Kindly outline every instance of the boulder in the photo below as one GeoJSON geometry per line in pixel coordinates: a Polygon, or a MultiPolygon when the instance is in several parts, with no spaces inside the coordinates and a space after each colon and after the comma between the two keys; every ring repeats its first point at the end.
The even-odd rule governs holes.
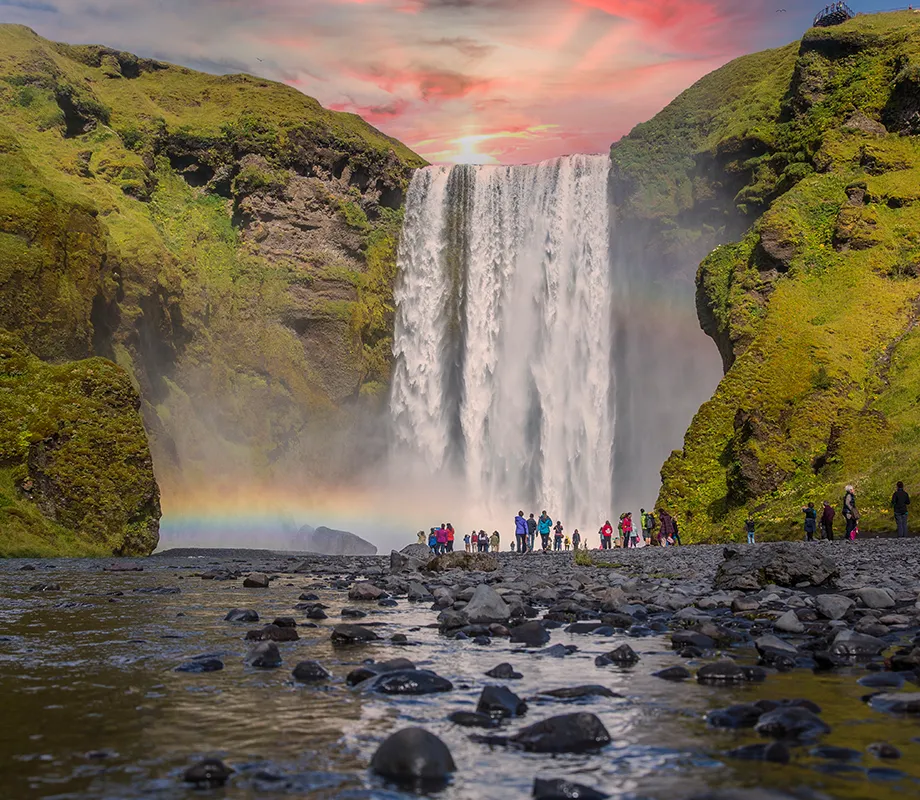
{"type": "Polygon", "coordinates": [[[316,661],[312,660],[308,660],[297,663],[292,673],[293,678],[299,682],[310,683],[319,682],[329,680],[332,676],[323,666],[316,661]]]}
{"type": "Polygon", "coordinates": [[[246,663],[250,666],[260,668],[273,668],[281,666],[282,660],[277,644],[271,641],[263,641],[251,648],[246,657],[246,663]]]}
{"type": "Polygon", "coordinates": [[[804,624],[800,621],[794,610],[790,609],[782,615],[775,621],[774,626],[777,630],[788,633],[798,634],[804,632],[805,628],[804,624]]]}
{"type": "Polygon", "coordinates": [[[501,663],[485,673],[488,676],[496,679],[505,680],[513,680],[522,679],[523,675],[520,673],[515,671],[513,667],[510,663],[501,663]]]}
{"type": "Polygon", "coordinates": [[[187,783],[193,784],[199,788],[213,788],[223,786],[228,781],[234,770],[226,765],[220,759],[209,758],[201,761],[188,768],[184,773],[183,780],[187,783]]]}
{"type": "Polygon", "coordinates": [[[587,712],[579,712],[549,718],[523,729],[510,738],[510,742],[527,752],[546,753],[579,753],[599,750],[611,742],[610,735],[601,721],[595,714],[587,712]]]}
{"type": "Polygon", "coordinates": [[[392,735],[382,743],[372,758],[371,767],[377,774],[394,781],[406,784],[441,784],[457,769],[447,746],[436,736],[421,728],[414,727],[404,729],[392,735]]]}
{"type": "Polygon", "coordinates": [[[378,693],[386,695],[406,695],[413,696],[447,692],[453,690],[453,684],[448,680],[429,670],[404,670],[389,671],[376,676],[367,682],[366,689],[378,693]]]}
{"type": "Polygon", "coordinates": [[[199,674],[213,672],[222,670],[224,666],[223,662],[218,656],[206,654],[194,657],[188,661],[174,668],[176,672],[199,674]]]}
{"type": "Polygon", "coordinates": [[[698,683],[710,685],[734,685],[746,683],[747,678],[743,669],[732,661],[724,660],[716,663],[704,665],[697,673],[698,683]]]}
{"type": "Polygon", "coordinates": [[[830,620],[841,620],[851,608],[855,605],[854,601],[841,595],[829,594],[819,595],[815,600],[815,607],[818,613],[823,617],[830,620]]]}
{"type": "Polygon", "coordinates": [[[510,629],[510,639],[511,643],[515,643],[524,644],[531,647],[541,646],[545,644],[550,640],[550,636],[549,632],[540,621],[530,621],[514,627],[510,629]]]}
{"type": "Polygon", "coordinates": [[[726,755],[733,758],[745,760],[761,761],[784,764],[790,763],[791,753],[788,747],[781,742],[774,742],[745,745],[727,752],[726,755]]]}
{"type": "Polygon", "coordinates": [[[334,645],[347,645],[362,644],[367,642],[380,640],[380,637],[372,630],[364,626],[348,624],[344,624],[335,626],[331,635],[331,640],[334,645]]]}
{"type": "Polygon", "coordinates": [[[889,591],[885,589],[872,587],[866,587],[858,590],[857,595],[865,606],[872,609],[884,609],[894,607],[896,604],[895,599],[889,591]]]}
{"type": "Polygon", "coordinates": [[[633,666],[641,659],[628,644],[624,644],[610,652],[595,658],[595,666],[607,666],[612,664],[623,667],[633,666]]]}
{"type": "Polygon", "coordinates": [[[547,697],[565,701],[569,700],[582,699],[586,697],[597,697],[620,698],[622,696],[603,686],[597,685],[580,685],[578,686],[566,687],[550,690],[543,690],[538,693],[540,697],[547,697]]]}
{"type": "Polygon", "coordinates": [[[882,693],[875,695],[871,698],[869,703],[871,707],[877,710],[897,714],[906,714],[915,715],[920,714],[920,692],[905,693],[882,693]]]}
{"type": "Polygon", "coordinates": [[[830,732],[831,728],[813,712],[805,708],[794,706],[785,706],[763,714],[755,725],[755,730],[762,735],[785,741],[807,742],[816,740],[821,736],[830,732]]]}
{"type": "Polygon", "coordinates": [[[373,584],[365,581],[357,583],[351,588],[348,594],[348,598],[353,601],[371,602],[379,600],[386,596],[386,592],[373,584]]]}
{"type": "Polygon", "coordinates": [[[498,728],[502,723],[501,719],[483,713],[466,711],[457,711],[448,715],[448,719],[455,724],[465,727],[490,728],[498,728]]]}
{"type": "Polygon", "coordinates": [[[849,630],[842,630],[836,636],[831,647],[831,653],[837,655],[850,658],[868,658],[878,655],[888,648],[889,644],[883,640],[875,637],[849,630]]]}
{"type": "Polygon", "coordinates": [[[269,578],[265,573],[257,572],[252,572],[243,580],[243,588],[269,588],[269,578]]]}
{"type": "Polygon", "coordinates": [[[589,787],[562,779],[547,779],[535,778],[532,795],[537,800],[605,800],[609,795],[589,787]]]}
{"type": "Polygon", "coordinates": [[[225,621],[250,623],[259,621],[259,615],[255,610],[249,609],[242,609],[237,608],[230,610],[224,618],[225,621]]]}
{"type": "Polygon", "coordinates": [[[732,729],[753,728],[757,723],[763,713],[761,708],[753,704],[738,704],[722,709],[713,710],[706,715],[706,721],[711,727],[732,729]]]}
{"type": "Polygon", "coordinates": [[[814,586],[833,586],[840,573],[836,563],[817,548],[810,548],[797,543],[782,542],[775,544],[763,544],[752,548],[726,547],[723,553],[724,559],[717,572],[714,583],[716,588],[727,590],[755,590],[771,584],[784,587],[794,587],[801,583],[806,582],[814,586]]]}
{"type": "Polygon", "coordinates": [[[260,629],[248,631],[245,638],[248,641],[267,641],[282,642],[297,641],[299,636],[295,629],[290,627],[281,627],[274,624],[269,624],[260,629]]]}
{"type": "Polygon", "coordinates": [[[510,616],[510,608],[492,587],[485,584],[480,584],[476,588],[470,600],[463,610],[471,624],[486,624],[494,622],[506,622],[510,616]]]}
{"type": "Polygon", "coordinates": [[[506,687],[497,685],[486,685],[481,694],[477,706],[477,712],[499,718],[507,718],[524,715],[527,710],[527,703],[506,687]]]}
{"type": "Polygon", "coordinates": [[[606,590],[599,599],[602,611],[607,612],[615,612],[621,609],[623,606],[628,604],[628,598],[625,592],[619,587],[615,587],[606,590]]]}
{"type": "Polygon", "coordinates": [[[685,667],[677,665],[669,667],[654,673],[653,676],[664,680],[676,682],[689,679],[693,675],[685,667]]]}
{"type": "Polygon", "coordinates": [[[417,581],[409,581],[407,594],[409,602],[431,601],[432,596],[428,589],[421,583],[417,581]]]}
{"type": "Polygon", "coordinates": [[[497,570],[499,566],[497,559],[493,556],[486,553],[478,553],[454,552],[444,554],[429,560],[425,567],[428,572],[444,572],[453,569],[458,569],[466,571],[493,572],[497,570]]]}

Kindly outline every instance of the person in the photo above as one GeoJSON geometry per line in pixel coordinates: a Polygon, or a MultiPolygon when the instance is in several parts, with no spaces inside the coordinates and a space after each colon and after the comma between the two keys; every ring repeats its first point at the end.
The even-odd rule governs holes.
{"type": "Polygon", "coordinates": [[[446,524],[442,524],[437,531],[436,535],[437,545],[437,550],[438,554],[443,554],[447,552],[447,531],[446,524]]]}
{"type": "Polygon", "coordinates": [[[432,527],[429,534],[428,541],[429,550],[432,555],[438,555],[437,542],[436,529],[432,527]]]}
{"type": "Polygon", "coordinates": [[[572,535],[572,543],[574,550],[578,551],[581,541],[581,537],[578,529],[575,529],[572,535]]]}
{"type": "Polygon", "coordinates": [[[524,553],[527,549],[526,543],[528,526],[522,510],[521,510],[515,518],[515,537],[517,545],[517,549],[519,553],[524,553]]]}
{"type": "Polygon", "coordinates": [[[638,532],[634,529],[631,516],[631,512],[626,512],[622,520],[622,529],[624,540],[624,548],[635,548],[637,544],[636,540],[638,536],[638,532]]]}
{"type": "Polygon", "coordinates": [[[662,509],[658,509],[658,516],[660,523],[658,538],[659,545],[664,547],[673,544],[673,539],[674,523],[673,519],[668,512],[662,509]]]}
{"type": "Polygon", "coordinates": [[[425,544],[427,540],[426,533],[422,530],[420,530],[417,535],[417,540],[418,544],[425,544]]]}
{"type": "Polygon", "coordinates": [[[898,480],[896,490],[892,497],[892,503],[897,529],[897,538],[907,538],[908,534],[907,523],[908,506],[910,505],[910,499],[909,495],[904,489],[903,482],[898,480]]]}
{"type": "Polygon", "coordinates": [[[453,552],[454,541],[455,537],[455,533],[452,524],[447,523],[446,528],[446,552],[453,552]]]}
{"type": "Polygon", "coordinates": [[[571,542],[568,536],[566,536],[564,541],[564,545],[565,551],[569,551],[571,548],[571,542]]]}
{"type": "Polygon", "coordinates": [[[804,526],[807,541],[814,541],[814,537],[817,527],[817,513],[813,502],[809,502],[806,507],[803,507],[802,511],[805,515],[804,526]]]}
{"type": "Polygon", "coordinates": [[[549,538],[552,528],[552,521],[544,509],[538,521],[538,530],[541,537],[542,548],[545,553],[549,548],[549,538]]]}
{"type": "Polygon", "coordinates": [[[611,549],[611,545],[613,529],[609,520],[606,520],[599,532],[601,543],[601,548],[607,550],[611,549]]]}
{"type": "Polygon", "coordinates": [[[745,524],[745,527],[747,535],[747,544],[755,544],[755,524],[754,520],[749,516],[745,524]]]}
{"type": "Polygon", "coordinates": [[[671,519],[672,529],[672,533],[671,537],[672,541],[672,544],[679,546],[682,544],[680,536],[680,532],[678,523],[676,518],[672,516],[671,519]]]}
{"type": "Polygon", "coordinates": [[[853,485],[847,485],[845,489],[845,494],[843,504],[843,514],[846,525],[846,538],[851,541],[855,540],[858,529],[859,512],[856,503],[856,492],[853,485]]]}
{"type": "Polygon", "coordinates": [[[553,547],[554,551],[561,551],[562,547],[564,530],[561,521],[557,521],[553,529],[554,533],[554,540],[553,547]]]}
{"type": "Polygon", "coordinates": [[[835,510],[828,501],[824,501],[823,506],[823,510],[821,518],[821,525],[824,538],[829,541],[833,541],[833,522],[835,515],[835,510]]]}
{"type": "Polygon", "coordinates": [[[479,552],[487,553],[489,548],[489,538],[484,530],[480,530],[478,537],[479,552]]]}
{"type": "Polygon", "coordinates": [[[500,552],[500,537],[499,533],[496,529],[491,536],[490,542],[491,546],[491,551],[496,553],[500,552]]]}
{"type": "Polygon", "coordinates": [[[465,551],[468,553],[471,552],[471,538],[470,534],[464,536],[465,551]]]}
{"type": "Polygon", "coordinates": [[[639,518],[642,524],[643,536],[647,544],[651,545],[652,542],[653,532],[657,524],[654,514],[650,511],[646,513],[643,509],[642,514],[645,515],[639,518]]]}
{"type": "Polygon", "coordinates": [[[532,512],[527,521],[527,549],[529,552],[533,552],[535,548],[535,537],[537,529],[537,523],[532,512]]]}

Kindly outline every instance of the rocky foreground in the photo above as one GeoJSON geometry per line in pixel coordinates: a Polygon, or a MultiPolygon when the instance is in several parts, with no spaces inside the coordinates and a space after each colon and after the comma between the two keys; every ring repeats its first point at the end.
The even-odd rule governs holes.
{"type": "MultiPolygon", "coordinates": [[[[595,658],[595,666],[629,670],[641,659],[623,635],[638,642],[647,637],[668,637],[674,662],[653,674],[663,682],[694,681],[705,686],[740,687],[771,681],[780,673],[798,671],[858,680],[868,693],[862,698],[879,715],[891,715],[891,725],[917,725],[920,713],[920,546],[912,541],[875,541],[654,549],[592,553],[593,566],[577,566],[570,554],[494,555],[454,553],[431,560],[424,546],[412,545],[386,558],[312,558],[295,565],[266,553],[261,572],[220,568],[199,573],[204,580],[242,580],[245,587],[271,589],[272,573],[311,573],[320,585],[347,593],[350,606],[340,612],[345,621],[331,626],[331,642],[340,649],[384,641],[383,629],[364,619],[376,607],[394,607],[406,601],[431,607],[431,623],[446,637],[484,647],[505,638],[526,653],[563,659],[580,649],[576,644],[549,644],[552,630],[561,629],[593,643],[615,636],[621,643],[595,658]]],[[[527,712],[528,701],[514,693],[514,681],[522,676],[511,663],[500,663],[486,673],[476,710],[455,711],[448,717],[454,724],[471,728],[470,738],[481,746],[540,754],[595,753],[611,744],[611,734],[591,708],[592,700],[621,696],[602,685],[572,683],[545,693],[549,699],[579,704],[574,713],[557,714],[522,727],[516,720],[527,712]]],[[[831,729],[820,705],[805,695],[731,704],[707,713],[708,726],[719,729],[753,729],[761,739],[725,753],[727,759],[789,764],[805,753],[834,765],[870,757],[878,764],[867,771],[891,779],[907,776],[890,766],[902,757],[902,750],[886,741],[874,742],[863,751],[820,744],[831,729]]],[[[370,762],[372,771],[394,783],[425,791],[445,786],[457,768],[448,745],[423,727],[410,725],[384,740],[370,762]]],[[[452,681],[403,657],[382,662],[366,661],[347,675],[346,682],[365,692],[394,697],[450,692],[452,681]]],[[[299,638],[293,616],[249,631],[251,667],[274,668],[283,664],[277,643],[299,638]]],[[[532,791],[537,798],[606,798],[605,790],[541,778],[532,791]]],[[[223,783],[231,774],[220,762],[205,762],[190,769],[185,779],[193,783],[223,783]]],[[[295,681],[321,684],[332,677],[323,664],[304,660],[293,668],[295,681]]],[[[309,620],[326,620],[328,607],[307,591],[293,608],[309,620]]],[[[754,798],[749,789],[718,789],[694,798],[754,798]]],[[[192,672],[223,668],[220,659],[205,657],[178,668],[192,672]]],[[[257,611],[238,607],[227,614],[229,621],[258,621],[257,611]]],[[[412,645],[411,635],[399,631],[385,636],[389,643],[412,645]]],[[[799,796],[765,788],[755,797],[776,798],[799,796]]]]}

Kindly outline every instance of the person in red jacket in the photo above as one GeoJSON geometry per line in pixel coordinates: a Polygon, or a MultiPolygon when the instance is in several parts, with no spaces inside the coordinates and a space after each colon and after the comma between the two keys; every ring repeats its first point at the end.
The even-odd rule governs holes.
{"type": "Polygon", "coordinates": [[[611,549],[611,540],[613,529],[609,520],[607,520],[600,531],[602,549],[608,550],[611,549]]]}

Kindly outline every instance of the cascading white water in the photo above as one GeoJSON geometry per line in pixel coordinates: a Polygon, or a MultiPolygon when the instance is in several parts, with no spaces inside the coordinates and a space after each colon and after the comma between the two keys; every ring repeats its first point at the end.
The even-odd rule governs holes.
{"type": "Polygon", "coordinates": [[[431,471],[458,475],[466,489],[465,505],[504,520],[522,507],[563,516],[567,530],[611,517],[613,427],[611,357],[611,287],[609,250],[608,157],[583,155],[562,158],[535,165],[510,167],[432,167],[416,172],[408,196],[406,219],[398,257],[400,274],[394,344],[396,360],[391,397],[392,424],[399,447],[422,458],[431,471]]]}

